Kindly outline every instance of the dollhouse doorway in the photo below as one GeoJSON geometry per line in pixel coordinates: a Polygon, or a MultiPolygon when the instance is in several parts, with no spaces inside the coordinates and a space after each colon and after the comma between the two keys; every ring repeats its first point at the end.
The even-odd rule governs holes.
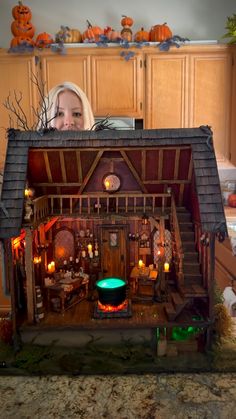
{"type": "Polygon", "coordinates": [[[126,246],[127,230],[127,226],[123,225],[122,226],[114,225],[104,225],[100,227],[101,247],[101,268],[102,274],[104,278],[113,277],[117,277],[121,278],[126,279],[127,261],[127,251],[126,246]]]}

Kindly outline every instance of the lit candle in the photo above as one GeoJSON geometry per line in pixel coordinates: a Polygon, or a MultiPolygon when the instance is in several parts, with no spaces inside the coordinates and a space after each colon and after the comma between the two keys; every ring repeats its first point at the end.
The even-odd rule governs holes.
{"type": "Polygon", "coordinates": [[[98,253],[99,255],[98,250],[95,250],[94,254],[96,258],[97,256],[98,258],[98,253]]]}
{"type": "Polygon", "coordinates": [[[92,260],[93,256],[93,252],[91,250],[89,253],[89,256],[92,260]]]}
{"type": "Polygon", "coordinates": [[[53,261],[51,261],[51,272],[55,272],[55,262],[53,261]]]}
{"type": "Polygon", "coordinates": [[[86,251],[84,250],[82,250],[82,257],[85,258],[86,256],[86,251]]]}
{"type": "Polygon", "coordinates": [[[169,272],[169,263],[165,262],[164,265],[164,272],[169,272]]]}
{"type": "Polygon", "coordinates": [[[87,247],[88,247],[88,251],[89,253],[92,252],[92,245],[90,242],[87,247]]]}
{"type": "Polygon", "coordinates": [[[140,259],[138,262],[139,269],[140,268],[144,267],[143,266],[143,261],[140,259]]]}
{"type": "Polygon", "coordinates": [[[48,272],[51,272],[52,267],[50,262],[48,265],[48,272]]]}
{"type": "Polygon", "coordinates": [[[109,189],[110,183],[107,179],[105,182],[105,188],[108,189],[109,189]]]}

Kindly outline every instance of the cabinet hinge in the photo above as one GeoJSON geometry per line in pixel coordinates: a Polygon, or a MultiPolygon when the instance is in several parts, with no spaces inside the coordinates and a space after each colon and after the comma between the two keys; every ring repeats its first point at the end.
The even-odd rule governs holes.
{"type": "Polygon", "coordinates": [[[41,61],[39,57],[40,56],[36,56],[34,57],[35,59],[35,63],[36,67],[38,64],[40,69],[41,69],[41,61]]]}

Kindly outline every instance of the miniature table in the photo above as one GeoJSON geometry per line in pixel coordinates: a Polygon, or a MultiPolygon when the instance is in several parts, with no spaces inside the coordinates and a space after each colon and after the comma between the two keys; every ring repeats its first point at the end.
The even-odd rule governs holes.
{"type": "Polygon", "coordinates": [[[71,307],[75,304],[85,299],[88,295],[88,288],[89,280],[82,277],[78,277],[69,281],[64,281],[66,282],[61,281],[57,283],[46,287],[47,293],[47,303],[48,309],[51,309],[51,300],[54,298],[59,298],[60,302],[60,307],[54,307],[54,311],[58,311],[62,313],[71,307]],[[67,301],[71,298],[71,301],[67,301]]]}

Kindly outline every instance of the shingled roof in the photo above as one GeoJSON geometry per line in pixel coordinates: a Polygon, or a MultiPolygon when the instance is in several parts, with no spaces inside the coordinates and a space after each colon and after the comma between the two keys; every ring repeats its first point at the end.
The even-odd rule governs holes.
{"type": "Polygon", "coordinates": [[[59,150],[88,150],[93,151],[106,149],[119,150],[123,148],[128,150],[137,149],[149,149],[161,147],[172,150],[176,147],[183,147],[188,146],[191,150],[191,155],[200,215],[202,230],[206,232],[218,232],[227,233],[227,229],[216,161],[212,138],[212,133],[209,127],[205,126],[197,128],[123,131],[112,130],[81,132],[66,132],[50,131],[42,135],[38,132],[22,132],[15,130],[9,130],[8,143],[0,206],[0,239],[9,238],[19,235],[22,225],[24,205],[24,195],[25,183],[28,175],[29,157],[29,152],[37,150],[55,152],[59,150]]]}

